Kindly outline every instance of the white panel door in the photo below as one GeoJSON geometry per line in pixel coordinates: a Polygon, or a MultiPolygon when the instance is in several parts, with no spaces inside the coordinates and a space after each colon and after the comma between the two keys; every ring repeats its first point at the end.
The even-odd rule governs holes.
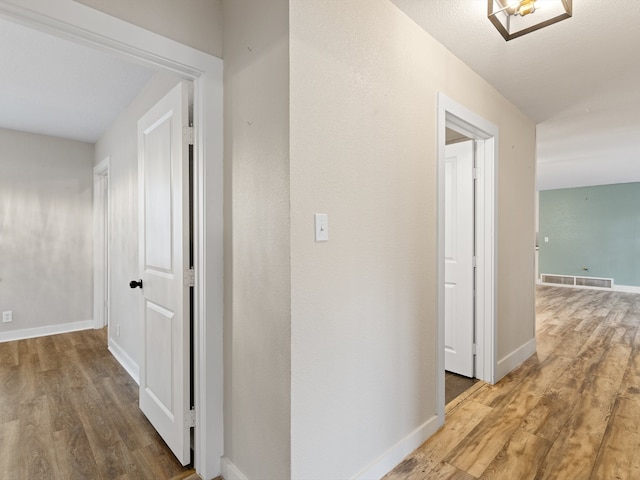
{"type": "Polygon", "coordinates": [[[469,377],[474,377],[473,349],[474,329],[474,273],[473,262],[474,240],[473,146],[473,141],[446,145],[445,181],[445,370],[469,377]]]}
{"type": "Polygon", "coordinates": [[[138,152],[140,209],[139,252],[142,286],[143,349],[140,360],[140,379],[139,402],[140,408],[182,464],[190,464],[190,426],[187,420],[191,408],[190,389],[190,298],[185,273],[189,268],[189,147],[184,133],[188,123],[188,85],[180,83],[138,121],[138,152]]]}

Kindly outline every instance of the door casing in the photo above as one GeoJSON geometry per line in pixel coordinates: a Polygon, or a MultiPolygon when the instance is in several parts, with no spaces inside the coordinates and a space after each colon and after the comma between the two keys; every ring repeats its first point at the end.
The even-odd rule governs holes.
{"type": "Polygon", "coordinates": [[[475,247],[477,260],[475,309],[477,349],[475,363],[475,377],[492,384],[495,382],[496,361],[496,323],[497,319],[496,302],[497,219],[496,208],[498,145],[498,128],[486,120],[442,93],[438,93],[437,138],[437,167],[438,245],[437,339],[438,343],[437,374],[437,413],[440,425],[444,423],[445,406],[444,315],[444,275],[445,271],[444,238],[445,231],[444,226],[445,163],[446,127],[450,128],[459,132],[476,141],[476,163],[478,171],[476,186],[476,243],[475,247]]]}
{"type": "Polygon", "coordinates": [[[110,224],[109,215],[109,172],[110,158],[107,157],[94,167],[93,201],[94,273],[94,283],[93,328],[100,329],[109,325],[110,259],[110,253],[109,228],[110,224]]]}
{"type": "Polygon", "coordinates": [[[160,70],[168,71],[194,83],[194,90],[194,262],[196,273],[194,297],[194,331],[196,427],[195,432],[195,469],[203,478],[213,478],[221,474],[221,458],[223,454],[223,183],[222,116],[223,93],[222,84],[222,60],[213,56],[70,0],[26,1],[19,4],[12,0],[0,0],[0,16],[35,29],[96,48],[109,51],[160,70]]]}

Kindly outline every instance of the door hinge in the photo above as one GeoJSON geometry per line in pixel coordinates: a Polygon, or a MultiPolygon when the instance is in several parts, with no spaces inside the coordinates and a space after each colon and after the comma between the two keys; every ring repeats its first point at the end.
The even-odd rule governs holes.
{"type": "Polygon", "coordinates": [[[193,145],[194,143],[194,128],[191,126],[186,126],[184,127],[183,128],[183,133],[184,139],[189,145],[193,145]]]}
{"type": "Polygon", "coordinates": [[[478,344],[474,343],[472,345],[472,353],[473,355],[477,355],[477,345],[478,344]]]}
{"type": "Polygon", "coordinates": [[[187,270],[184,271],[184,286],[187,287],[194,287],[195,285],[195,271],[193,267],[192,267],[187,270]]]}
{"type": "Polygon", "coordinates": [[[472,170],[472,175],[473,179],[478,179],[479,175],[478,168],[476,167],[475,166],[472,170]]]}
{"type": "Polygon", "coordinates": [[[477,268],[477,258],[478,257],[474,256],[472,258],[472,264],[473,268],[477,268]]]}
{"type": "Polygon", "coordinates": [[[191,409],[186,413],[185,418],[185,428],[191,428],[196,427],[196,413],[195,409],[191,409]]]}

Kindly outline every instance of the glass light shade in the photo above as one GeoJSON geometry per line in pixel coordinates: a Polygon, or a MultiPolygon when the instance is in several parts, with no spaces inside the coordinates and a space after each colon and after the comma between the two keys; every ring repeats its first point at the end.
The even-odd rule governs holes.
{"type": "Polygon", "coordinates": [[[572,17],[572,0],[488,0],[488,18],[507,41],[521,36],[568,18],[572,17]]]}

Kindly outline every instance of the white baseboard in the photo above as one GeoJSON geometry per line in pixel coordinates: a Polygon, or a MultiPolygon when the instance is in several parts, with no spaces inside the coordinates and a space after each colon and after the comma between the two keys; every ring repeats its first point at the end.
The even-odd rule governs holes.
{"type": "Polygon", "coordinates": [[[352,477],[352,480],[366,480],[373,479],[378,480],[398,465],[405,457],[416,449],[438,430],[441,425],[438,416],[434,415],[422,425],[412,432],[389,449],[376,460],[352,477]]]}
{"type": "Polygon", "coordinates": [[[93,327],[93,320],[87,320],[85,321],[71,322],[69,323],[23,329],[4,332],[0,332],[0,343],[11,341],[40,337],[45,336],[72,332],[76,331],[92,329],[93,327]]]}
{"type": "Polygon", "coordinates": [[[614,291],[626,293],[640,293],[640,287],[636,286],[632,286],[616,285],[614,283],[613,289],[614,291]]]}
{"type": "Polygon", "coordinates": [[[497,362],[496,377],[496,383],[510,372],[520,365],[536,352],[536,341],[535,338],[527,342],[497,362]]]}
{"type": "Polygon", "coordinates": [[[127,372],[139,386],[139,366],[116,342],[109,338],[108,343],[108,349],[115,358],[120,364],[127,372]]]}
{"type": "Polygon", "coordinates": [[[227,457],[223,457],[221,461],[221,469],[222,477],[226,480],[249,480],[227,457]]]}

